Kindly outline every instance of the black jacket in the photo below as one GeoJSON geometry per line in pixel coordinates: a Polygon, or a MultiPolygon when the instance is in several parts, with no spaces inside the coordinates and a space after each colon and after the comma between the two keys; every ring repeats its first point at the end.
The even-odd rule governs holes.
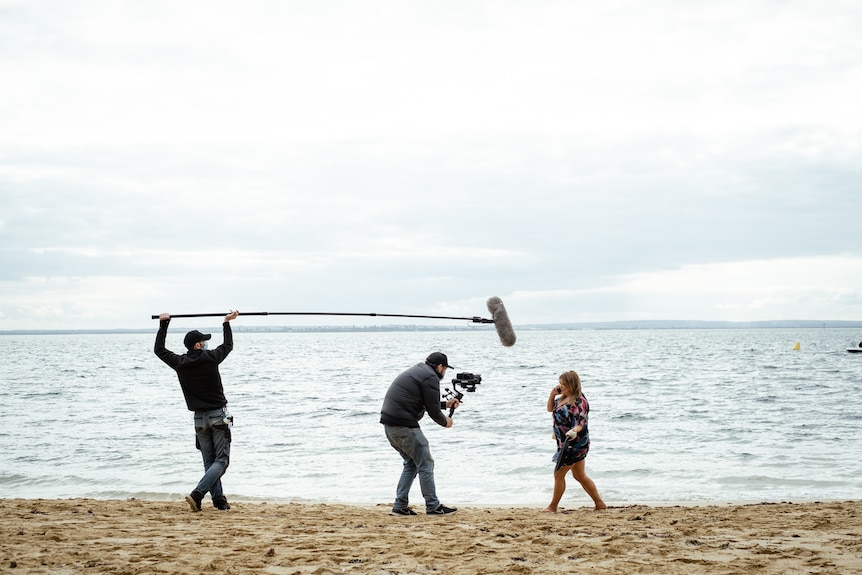
{"type": "Polygon", "coordinates": [[[441,410],[439,378],[433,367],[425,363],[420,363],[410,368],[397,376],[391,384],[385,396],[381,411],[380,423],[391,425],[417,428],[426,411],[431,418],[440,425],[446,427],[447,419],[441,410]]]}
{"type": "Polygon", "coordinates": [[[155,340],[154,352],[160,359],[176,371],[188,409],[192,411],[199,410],[212,410],[222,408],[227,404],[218,367],[233,349],[232,331],[228,322],[223,322],[223,343],[212,350],[192,350],[181,356],[165,348],[167,331],[170,320],[160,321],[160,327],[155,340]]]}

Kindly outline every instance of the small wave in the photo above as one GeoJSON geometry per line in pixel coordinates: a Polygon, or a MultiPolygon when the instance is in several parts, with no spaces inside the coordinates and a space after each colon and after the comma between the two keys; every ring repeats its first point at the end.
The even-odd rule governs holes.
{"type": "Polygon", "coordinates": [[[605,471],[603,475],[610,477],[628,478],[635,477],[643,477],[655,475],[655,471],[647,468],[634,468],[632,469],[618,469],[605,471]]]}
{"type": "Polygon", "coordinates": [[[715,479],[716,483],[727,486],[760,487],[768,486],[773,488],[790,487],[809,487],[813,489],[832,487],[845,487],[850,485],[848,482],[835,480],[818,480],[778,477],[763,475],[753,475],[749,476],[731,476],[719,477],[715,479]]]}
{"type": "MultiPolygon", "coordinates": [[[[39,485],[39,480],[30,476],[15,474],[10,475],[0,475],[0,486],[7,487],[13,487],[24,486],[29,484],[34,485],[39,485]]],[[[44,483],[48,482],[46,477],[44,483]]]]}
{"type": "MultiPolygon", "coordinates": [[[[652,417],[648,416],[643,413],[630,412],[627,412],[616,415],[612,419],[616,420],[639,421],[647,421],[653,419],[652,417]]],[[[592,428],[592,424],[590,427],[592,428]]],[[[592,419],[589,420],[592,421],[592,419]]]]}

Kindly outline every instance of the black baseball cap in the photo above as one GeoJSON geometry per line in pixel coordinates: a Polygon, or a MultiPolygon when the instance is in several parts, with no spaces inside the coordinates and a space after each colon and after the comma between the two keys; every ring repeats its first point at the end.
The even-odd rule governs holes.
{"type": "Polygon", "coordinates": [[[211,340],[212,334],[204,334],[197,330],[192,330],[185,335],[184,340],[184,344],[186,348],[190,350],[194,348],[195,344],[201,341],[211,340]]]}
{"type": "Polygon", "coordinates": [[[432,352],[426,359],[426,363],[433,366],[442,365],[447,368],[452,368],[452,366],[448,365],[448,359],[446,355],[440,352],[432,352]]]}

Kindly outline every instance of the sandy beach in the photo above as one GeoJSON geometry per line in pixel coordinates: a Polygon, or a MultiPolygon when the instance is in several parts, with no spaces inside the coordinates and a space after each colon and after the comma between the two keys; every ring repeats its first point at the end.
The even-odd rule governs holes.
{"type": "Polygon", "coordinates": [[[548,574],[582,572],[601,574],[659,573],[692,575],[701,573],[834,574],[862,573],[862,501],[688,506],[624,506],[597,512],[583,506],[548,515],[535,508],[462,508],[453,516],[432,518],[421,514],[415,517],[391,517],[388,503],[369,507],[332,504],[284,504],[235,502],[231,511],[221,512],[209,506],[193,514],[183,501],[0,499],[3,521],[0,530],[0,573],[228,574],[241,573],[301,574],[526,573],[548,574]]]}

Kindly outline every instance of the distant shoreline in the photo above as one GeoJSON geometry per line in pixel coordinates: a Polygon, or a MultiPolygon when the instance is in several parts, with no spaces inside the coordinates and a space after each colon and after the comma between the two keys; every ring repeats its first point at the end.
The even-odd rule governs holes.
{"type": "MultiPolygon", "coordinates": [[[[529,324],[514,326],[515,331],[576,330],[660,330],[683,329],[795,329],[862,328],[862,321],[836,320],[779,320],[744,322],[720,321],[648,320],[642,321],[587,322],[544,324],[529,324]]],[[[241,333],[298,333],[383,332],[423,332],[483,330],[493,330],[492,326],[414,325],[334,326],[233,326],[234,331],[241,333]]],[[[79,329],[37,330],[0,330],[0,335],[62,335],[85,334],[121,334],[154,333],[158,326],[148,329],[139,328],[129,329],[124,328],[102,329],[87,328],[79,329]]]]}

